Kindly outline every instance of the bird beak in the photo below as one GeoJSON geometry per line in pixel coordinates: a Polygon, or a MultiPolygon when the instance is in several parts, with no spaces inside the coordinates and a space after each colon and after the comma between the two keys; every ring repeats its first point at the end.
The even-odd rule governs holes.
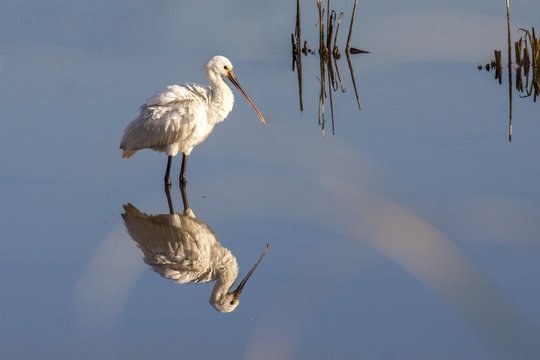
{"type": "Polygon", "coordinates": [[[255,263],[251,269],[242,280],[239,284],[237,288],[234,290],[232,294],[233,294],[235,299],[238,300],[243,289],[245,285],[253,273],[260,263],[267,252],[269,248],[269,244],[267,244],[264,251],[263,252],[260,256],[256,263],[255,263]]]}
{"type": "Polygon", "coordinates": [[[253,108],[257,114],[264,125],[267,125],[266,121],[264,117],[260,111],[250,98],[245,91],[241,86],[232,70],[230,70],[227,75],[228,79],[233,83],[253,108]]]}

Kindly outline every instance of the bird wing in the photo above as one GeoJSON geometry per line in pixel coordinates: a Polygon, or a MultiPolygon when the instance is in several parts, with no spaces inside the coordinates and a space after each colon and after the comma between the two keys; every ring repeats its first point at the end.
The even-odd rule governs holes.
{"type": "Polygon", "coordinates": [[[126,229],[143,253],[145,263],[149,265],[162,276],[178,283],[206,282],[212,280],[210,262],[210,244],[214,235],[208,228],[197,219],[176,214],[148,215],[141,212],[131,204],[124,204],[125,213],[122,215],[126,229]]]}
{"type": "Polygon", "coordinates": [[[209,92],[209,87],[187,83],[189,84],[177,85],[170,85],[163,91],[147,99],[145,103],[141,107],[141,109],[145,107],[157,105],[161,106],[188,100],[196,100],[206,102],[208,102],[209,92]]]}
{"type": "MultiPolygon", "coordinates": [[[[140,114],[126,127],[119,147],[124,150],[124,157],[128,157],[138,150],[146,148],[151,148],[165,152],[167,145],[181,142],[189,137],[196,129],[198,123],[197,119],[205,118],[210,88],[194,84],[185,84],[183,85],[170,85],[163,91],[148,99],[140,108],[140,114]]],[[[190,147],[190,143],[185,145],[190,147]]],[[[188,149],[179,149],[183,151],[188,149]]]]}

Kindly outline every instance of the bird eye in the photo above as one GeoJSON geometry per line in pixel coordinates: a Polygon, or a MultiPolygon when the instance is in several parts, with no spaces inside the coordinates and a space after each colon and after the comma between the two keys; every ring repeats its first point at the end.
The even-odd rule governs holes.
{"type": "Polygon", "coordinates": [[[228,70],[229,69],[227,65],[226,64],[223,68],[226,70],[228,70]]]}
{"type": "MultiPolygon", "coordinates": [[[[230,301],[230,305],[234,305],[234,301],[230,301]]],[[[226,67],[225,66],[225,68],[226,68],[226,67]]]]}

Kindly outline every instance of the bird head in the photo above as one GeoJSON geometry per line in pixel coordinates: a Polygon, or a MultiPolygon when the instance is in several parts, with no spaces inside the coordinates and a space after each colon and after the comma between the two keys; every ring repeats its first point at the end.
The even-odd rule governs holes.
{"type": "Polygon", "coordinates": [[[239,304],[240,296],[247,282],[262,260],[269,248],[269,244],[267,244],[264,251],[260,256],[257,261],[246,275],[240,282],[236,289],[234,291],[221,294],[218,295],[217,299],[213,300],[212,297],[210,302],[213,307],[218,311],[224,313],[228,313],[234,311],[239,304]]]}
{"type": "Polygon", "coordinates": [[[237,297],[232,293],[226,293],[225,295],[216,302],[211,302],[211,305],[218,311],[222,313],[228,313],[234,311],[239,304],[239,297],[237,297]]]}
{"type": "Polygon", "coordinates": [[[232,72],[233,66],[230,60],[223,56],[218,55],[213,57],[206,62],[205,67],[205,72],[212,72],[220,76],[224,77],[228,77],[229,72],[232,72]]]}
{"type": "Polygon", "coordinates": [[[248,102],[253,108],[264,125],[268,124],[267,123],[264,117],[258,108],[250,98],[237,80],[236,76],[233,71],[233,66],[229,59],[223,56],[218,55],[211,58],[205,65],[205,70],[204,68],[206,74],[211,74],[211,73],[219,75],[219,76],[228,78],[231,82],[240,92],[248,102]]]}

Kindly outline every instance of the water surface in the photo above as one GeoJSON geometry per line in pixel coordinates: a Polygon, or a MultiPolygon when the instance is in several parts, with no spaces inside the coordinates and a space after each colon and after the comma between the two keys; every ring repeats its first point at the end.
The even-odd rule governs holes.
{"type": "MultiPolygon", "coordinates": [[[[359,5],[352,44],[373,53],[352,58],[364,109],[358,111],[349,79],[345,80],[346,93],[334,96],[336,135],[323,137],[317,124],[318,60],[313,56],[304,58],[304,113],[298,111],[296,75],[290,71],[290,34],[294,29],[295,2],[256,3],[223,1],[189,4],[172,1],[98,2],[7,1],[0,20],[0,97],[3,110],[0,137],[2,231],[0,277],[5,290],[0,298],[0,356],[12,359],[105,359],[173,357],[270,359],[376,358],[383,359],[454,359],[533,358],[540,350],[539,235],[540,231],[539,104],[515,98],[513,142],[507,143],[507,90],[475,67],[489,60],[494,48],[505,49],[506,29],[504,6],[482,1],[473,4],[419,1],[403,6],[393,1],[359,5]],[[238,78],[270,122],[265,128],[239,94],[232,114],[190,158],[188,191],[192,209],[236,256],[243,275],[269,241],[271,249],[243,293],[238,310],[227,315],[216,312],[208,302],[212,285],[176,285],[152,272],[122,225],[122,205],[129,202],[148,213],[167,213],[168,207],[162,184],[166,156],[146,150],[124,161],[117,146],[122,132],[144,100],[170,83],[189,81],[204,82],[202,63],[214,54],[224,54],[233,61],[238,78]]],[[[539,3],[530,0],[512,9],[513,28],[538,26],[539,3]]],[[[315,5],[304,1],[303,35],[317,39],[315,5]]],[[[353,2],[336,1],[334,7],[349,15],[353,2]]],[[[181,210],[180,190],[173,185],[174,206],[181,210]]],[[[179,173],[180,158],[174,161],[173,173],[179,173]]]]}

